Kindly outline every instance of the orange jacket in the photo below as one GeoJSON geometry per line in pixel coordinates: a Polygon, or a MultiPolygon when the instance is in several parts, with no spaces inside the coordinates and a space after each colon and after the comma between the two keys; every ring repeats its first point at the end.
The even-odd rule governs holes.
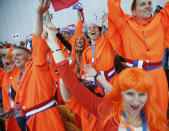
{"type": "MultiPolygon", "coordinates": [[[[37,108],[37,106],[41,107],[41,104],[48,101],[48,100],[52,100],[54,103],[53,99],[56,89],[54,85],[55,84],[51,75],[47,61],[47,48],[46,41],[41,38],[41,37],[33,35],[33,48],[32,59],[32,61],[27,62],[25,68],[25,72],[18,86],[15,99],[15,103],[19,102],[20,107],[26,114],[26,116],[30,116],[27,113],[29,112],[28,110],[32,108],[37,108]]],[[[54,131],[52,130],[59,131],[64,131],[64,129],[62,121],[58,111],[57,106],[55,106],[46,110],[39,112],[35,114],[31,115],[28,121],[27,122],[27,127],[28,127],[30,131],[39,130],[44,131],[49,130],[54,131]]]]}
{"type": "Polygon", "coordinates": [[[76,63],[75,65],[76,61],[76,40],[79,36],[80,37],[84,39],[85,48],[86,48],[91,45],[88,43],[88,41],[87,37],[82,34],[83,24],[83,22],[82,21],[78,21],[77,23],[77,27],[76,28],[75,33],[70,40],[72,47],[71,55],[72,63],[72,67],[74,70],[75,73],[76,71],[76,63]]]}
{"type": "MultiPolygon", "coordinates": [[[[132,16],[128,15],[125,14],[120,7],[121,0],[108,0],[108,7],[109,11],[108,22],[109,20],[108,26],[109,40],[110,40],[113,47],[119,55],[132,60],[140,60],[152,62],[158,62],[162,61],[164,52],[164,50],[169,44],[169,40],[167,36],[165,35],[168,35],[169,25],[168,23],[169,19],[169,3],[168,1],[162,11],[151,18],[144,24],[140,22],[137,22],[132,16]]],[[[155,88],[153,88],[153,93],[156,99],[157,103],[163,112],[165,113],[167,112],[168,104],[168,93],[167,82],[165,74],[162,67],[157,69],[149,71],[147,72],[152,76],[152,80],[153,78],[155,85],[154,83],[155,88]]]]}
{"type": "MultiPolygon", "coordinates": [[[[11,108],[10,98],[9,95],[9,91],[10,85],[13,79],[13,78],[16,74],[19,69],[18,68],[14,68],[12,72],[10,73],[5,72],[4,70],[0,68],[0,72],[1,76],[3,73],[3,77],[0,76],[0,77],[2,81],[2,89],[3,105],[3,109],[4,113],[6,111],[10,108],[11,108]]],[[[20,129],[16,121],[16,119],[12,118],[10,119],[5,119],[5,126],[7,131],[19,131],[20,129]]]]}
{"type": "Polygon", "coordinates": [[[82,131],[95,131],[96,123],[96,117],[92,114],[90,113],[84,108],[79,104],[78,103],[73,97],[72,97],[70,102],[66,104],[67,107],[79,116],[80,116],[82,127],[82,131]]]}
{"type": "MultiPolygon", "coordinates": [[[[95,46],[94,57],[94,64],[93,68],[97,71],[107,71],[114,67],[114,64],[115,54],[111,44],[108,39],[108,35],[106,34],[105,34],[101,36],[100,37],[97,42],[95,46]]],[[[87,64],[92,65],[92,51],[91,46],[88,46],[84,51],[83,53],[81,62],[83,66],[84,65],[87,64]]],[[[100,88],[96,88],[95,92],[97,93],[101,93],[102,95],[102,90],[100,86],[98,87],[100,88]]],[[[83,71],[81,71],[82,76],[84,74],[86,73],[83,71]]],[[[114,80],[110,80],[112,84],[114,80]]],[[[113,77],[112,79],[114,79],[113,77]]]]}

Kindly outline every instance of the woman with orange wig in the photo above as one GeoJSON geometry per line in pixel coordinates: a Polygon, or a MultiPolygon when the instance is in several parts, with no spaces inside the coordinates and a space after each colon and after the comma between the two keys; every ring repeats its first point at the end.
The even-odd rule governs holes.
{"type": "Polygon", "coordinates": [[[47,43],[49,47],[53,50],[53,54],[56,64],[57,68],[64,83],[66,87],[71,94],[77,101],[80,104],[90,112],[95,115],[97,120],[96,129],[100,131],[100,130],[109,131],[138,130],[149,131],[147,130],[154,131],[168,131],[167,123],[167,119],[164,114],[159,108],[153,98],[152,91],[153,86],[152,80],[148,73],[142,69],[136,68],[134,67],[123,70],[117,77],[114,83],[113,88],[109,95],[105,96],[104,98],[100,98],[94,95],[79,82],[76,75],[73,72],[73,71],[69,65],[63,54],[59,49],[59,45],[55,43],[57,43],[55,35],[55,31],[53,31],[54,27],[52,24],[49,24],[47,29],[48,33],[47,43]]]}
{"type": "Polygon", "coordinates": [[[81,78],[80,71],[81,66],[81,62],[82,54],[85,48],[89,46],[88,40],[87,40],[86,36],[85,36],[82,34],[78,34],[75,36],[75,40],[72,44],[72,50],[71,54],[72,62],[72,66],[77,75],[78,78],[81,78]]]}

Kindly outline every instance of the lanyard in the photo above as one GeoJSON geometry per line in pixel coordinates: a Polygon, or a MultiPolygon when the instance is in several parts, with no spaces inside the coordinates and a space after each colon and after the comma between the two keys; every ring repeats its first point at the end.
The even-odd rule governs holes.
{"type": "Polygon", "coordinates": [[[49,66],[50,64],[50,55],[49,57],[50,54],[48,52],[47,59],[49,66]]]}
{"type": "MultiPolygon", "coordinates": [[[[142,129],[143,131],[147,131],[147,122],[146,117],[143,111],[141,111],[142,123],[142,129]]],[[[127,120],[127,118],[125,112],[123,110],[123,116],[127,124],[129,124],[127,120]]],[[[131,131],[131,130],[127,128],[127,131],[131,131]]]]}
{"type": "Polygon", "coordinates": [[[94,66],[94,62],[95,50],[95,45],[91,45],[92,53],[92,66],[94,66]]]}
{"type": "MultiPolygon", "coordinates": [[[[92,65],[94,68],[94,62],[95,50],[95,45],[91,45],[92,53],[92,65]]],[[[93,85],[98,86],[98,84],[96,80],[95,82],[94,80],[93,85]]],[[[102,86],[101,84],[101,87],[103,91],[104,95],[105,94],[105,90],[102,86]]]]}
{"type": "Polygon", "coordinates": [[[23,71],[23,74],[21,72],[20,74],[18,82],[20,82],[22,77],[24,75],[25,71],[25,68],[23,71]]]}
{"type": "MultiPolygon", "coordinates": [[[[14,98],[13,97],[15,97],[16,93],[12,86],[12,84],[11,82],[9,89],[9,94],[11,107],[13,107],[14,102],[14,98]],[[13,93],[15,93],[14,96],[13,95],[13,93]]],[[[22,77],[22,73],[20,73],[18,82],[20,82],[22,77]]],[[[23,76],[25,72],[25,68],[23,71],[23,76]]]]}
{"type": "Polygon", "coordinates": [[[69,50],[66,48],[69,56],[71,56],[71,54],[70,50],[69,50]]]}

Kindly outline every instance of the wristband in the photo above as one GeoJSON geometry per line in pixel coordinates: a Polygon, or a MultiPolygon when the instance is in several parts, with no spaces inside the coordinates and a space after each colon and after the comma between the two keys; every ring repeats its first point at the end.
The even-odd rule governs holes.
{"type": "Polygon", "coordinates": [[[95,80],[98,76],[99,75],[101,74],[98,72],[97,73],[94,77],[95,80]]]}
{"type": "Polygon", "coordinates": [[[58,51],[61,50],[60,48],[52,51],[53,53],[58,51]]]}

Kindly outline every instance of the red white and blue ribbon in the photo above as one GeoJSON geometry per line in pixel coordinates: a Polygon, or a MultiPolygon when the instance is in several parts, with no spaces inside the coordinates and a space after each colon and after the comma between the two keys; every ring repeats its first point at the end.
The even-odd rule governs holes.
{"type": "Polygon", "coordinates": [[[83,6],[81,2],[78,2],[71,7],[75,10],[79,10],[81,14],[83,23],[84,21],[84,15],[83,10],[83,6]]]}
{"type": "Polygon", "coordinates": [[[145,70],[148,71],[162,67],[162,62],[158,62],[152,63],[148,61],[138,60],[132,60],[126,59],[126,67],[137,67],[145,70]]]}
{"type": "Polygon", "coordinates": [[[26,117],[29,118],[29,117],[38,113],[44,111],[57,105],[57,103],[54,99],[53,97],[44,102],[40,104],[30,108],[31,109],[28,109],[24,112],[26,112],[26,117]]]}

